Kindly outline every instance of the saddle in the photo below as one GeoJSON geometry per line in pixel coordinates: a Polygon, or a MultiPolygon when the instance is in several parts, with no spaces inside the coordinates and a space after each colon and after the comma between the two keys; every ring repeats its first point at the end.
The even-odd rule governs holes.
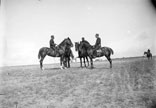
{"type": "Polygon", "coordinates": [[[96,57],[100,57],[102,52],[101,47],[100,49],[94,50],[93,54],[94,58],[96,57]]]}
{"type": "Polygon", "coordinates": [[[59,48],[60,47],[56,46],[51,48],[54,52],[54,54],[56,57],[59,56],[59,48]]]}

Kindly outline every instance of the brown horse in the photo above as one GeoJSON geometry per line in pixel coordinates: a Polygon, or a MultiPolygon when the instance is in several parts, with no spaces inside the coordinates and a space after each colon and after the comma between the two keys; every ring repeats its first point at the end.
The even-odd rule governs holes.
{"type": "Polygon", "coordinates": [[[43,61],[46,56],[47,55],[53,57],[60,57],[60,64],[61,70],[63,68],[62,64],[64,60],[65,49],[70,46],[71,47],[73,47],[73,44],[70,38],[68,38],[70,37],[66,38],[55,48],[58,50],[51,49],[53,48],[44,47],[40,48],[39,52],[38,53],[38,59],[40,59],[40,68],[43,69],[44,69],[43,66],[43,61]]]}
{"type": "Polygon", "coordinates": [[[82,67],[82,57],[83,59],[84,65],[86,68],[85,58],[87,61],[89,67],[89,64],[87,51],[86,49],[80,48],[80,43],[79,42],[75,42],[75,51],[78,51],[78,56],[80,59],[80,67],[82,67]]]}
{"type": "Polygon", "coordinates": [[[97,57],[100,57],[105,56],[110,63],[110,68],[112,68],[112,61],[110,57],[112,53],[113,54],[114,54],[113,50],[111,48],[107,47],[102,47],[98,50],[95,50],[91,44],[90,46],[90,44],[85,42],[81,42],[80,44],[80,48],[82,49],[86,49],[88,55],[90,59],[91,64],[91,68],[93,68],[93,59],[97,57]],[[96,51],[96,56],[94,52],[96,51]]]}

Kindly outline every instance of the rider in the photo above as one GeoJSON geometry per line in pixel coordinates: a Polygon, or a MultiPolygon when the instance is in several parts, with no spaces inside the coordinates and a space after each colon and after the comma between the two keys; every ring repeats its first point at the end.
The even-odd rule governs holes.
{"type": "Polygon", "coordinates": [[[94,46],[93,45],[94,51],[94,52],[95,57],[97,54],[97,50],[101,48],[101,37],[100,39],[99,34],[97,34],[95,35],[96,39],[96,42],[94,46]]]}
{"type": "Polygon", "coordinates": [[[94,49],[97,50],[101,48],[101,37],[100,39],[99,34],[97,34],[95,35],[96,39],[96,42],[94,46],[94,49]]]}
{"type": "Polygon", "coordinates": [[[150,49],[149,48],[147,52],[150,53],[150,49]]]}
{"type": "Polygon", "coordinates": [[[88,41],[84,39],[86,38],[82,37],[82,41],[80,41],[80,47],[80,48],[84,47],[81,45],[81,43],[85,43],[82,45],[86,44],[89,44],[90,45],[88,41]]]}
{"type": "Polygon", "coordinates": [[[57,53],[58,51],[58,47],[56,47],[56,45],[54,41],[54,35],[51,35],[51,38],[49,44],[50,42],[50,48],[53,49],[57,57],[58,55],[59,57],[59,53],[57,53]]]}
{"type": "Polygon", "coordinates": [[[84,42],[88,44],[90,43],[86,40],[84,39],[86,38],[82,37],[82,41],[80,42],[84,42]]]}
{"type": "Polygon", "coordinates": [[[54,41],[54,35],[51,35],[51,38],[49,44],[50,44],[50,48],[54,49],[55,51],[55,47],[56,45],[54,41]]]}

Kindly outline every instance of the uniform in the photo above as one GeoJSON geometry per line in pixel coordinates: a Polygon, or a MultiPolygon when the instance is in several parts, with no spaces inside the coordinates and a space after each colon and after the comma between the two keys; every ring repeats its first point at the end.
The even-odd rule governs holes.
{"type": "Polygon", "coordinates": [[[94,46],[94,47],[97,51],[100,47],[101,49],[101,38],[98,37],[94,46]]]}

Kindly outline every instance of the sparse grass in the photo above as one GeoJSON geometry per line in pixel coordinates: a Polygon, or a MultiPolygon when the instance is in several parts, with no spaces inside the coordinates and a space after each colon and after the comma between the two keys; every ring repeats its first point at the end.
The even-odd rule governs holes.
{"type": "Polygon", "coordinates": [[[72,64],[72,68],[64,70],[57,69],[55,65],[46,65],[46,71],[41,71],[38,66],[28,66],[10,67],[6,67],[2,68],[1,77],[1,85],[0,94],[4,94],[0,96],[0,108],[16,108],[16,102],[18,108],[155,108],[156,98],[156,75],[155,68],[156,70],[155,64],[156,60],[154,59],[149,61],[143,58],[127,59],[117,60],[113,61],[113,68],[109,70],[109,64],[107,61],[103,62],[95,62],[95,68],[93,69],[79,68],[79,64],[77,63],[72,64]]]}

